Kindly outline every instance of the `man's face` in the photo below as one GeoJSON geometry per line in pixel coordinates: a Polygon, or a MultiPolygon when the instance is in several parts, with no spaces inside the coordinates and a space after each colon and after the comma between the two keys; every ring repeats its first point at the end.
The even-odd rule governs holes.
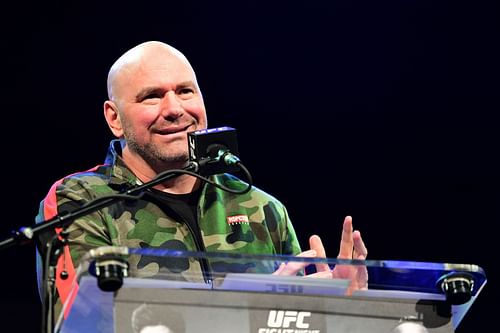
{"type": "Polygon", "coordinates": [[[190,65],[185,61],[170,53],[160,51],[145,57],[140,62],[127,65],[117,76],[116,85],[116,103],[123,130],[123,134],[131,151],[139,155],[146,160],[157,162],[179,162],[186,161],[188,155],[187,132],[207,128],[206,111],[201,93],[197,84],[195,75],[190,65]]]}

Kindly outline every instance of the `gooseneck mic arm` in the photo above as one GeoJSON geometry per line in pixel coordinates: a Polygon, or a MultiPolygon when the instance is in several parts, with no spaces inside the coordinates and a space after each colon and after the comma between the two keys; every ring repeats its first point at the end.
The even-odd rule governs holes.
{"type": "Polygon", "coordinates": [[[56,216],[52,218],[29,227],[24,227],[12,233],[12,236],[0,242],[0,250],[15,245],[23,245],[28,243],[33,240],[36,236],[44,232],[52,231],[56,228],[63,228],[62,232],[52,237],[50,241],[46,244],[46,250],[44,263],[42,290],[41,295],[43,299],[42,304],[42,333],[52,333],[54,326],[54,314],[53,310],[54,304],[56,272],[56,265],[59,257],[63,251],[63,247],[66,243],[67,234],[63,229],[75,220],[100,209],[111,205],[122,200],[135,200],[140,198],[146,189],[166,181],[183,173],[195,174],[198,165],[194,163],[190,163],[183,169],[174,169],[162,173],[149,182],[143,184],[132,188],[123,193],[108,195],[93,200],[71,212],[56,216]]]}
{"type": "Polygon", "coordinates": [[[188,134],[190,152],[188,165],[181,169],[173,169],[162,172],[149,182],[131,188],[124,192],[103,196],[90,201],[75,210],[57,215],[52,218],[28,227],[24,227],[12,232],[12,236],[0,241],[0,250],[16,245],[28,244],[44,232],[52,232],[57,228],[62,228],[62,232],[52,237],[46,245],[46,252],[44,264],[44,273],[42,289],[42,333],[51,333],[54,325],[53,308],[55,277],[55,267],[63,248],[67,241],[67,233],[64,229],[75,220],[120,201],[140,199],[146,190],[182,174],[191,175],[231,193],[240,194],[248,192],[252,186],[251,175],[235,154],[237,150],[235,138],[235,132],[233,128],[224,127],[219,129],[198,131],[188,134]],[[212,181],[204,176],[239,170],[242,170],[246,175],[248,182],[246,187],[242,189],[232,189],[212,181]]]}
{"type": "Polygon", "coordinates": [[[12,232],[12,236],[0,242],[0,250],[15,245],[22,245],[31,241],[39,234],[49,230],[53,230],[59,227],[64,227],[68,225],[74,220],[87,215],[122,200],[134,200],[140,198],[145,190],[184,173],[194,174],[197,171],[198,165],[191,163],[183,169],[174,169],[160,174],[151,181],[130,189],[123,193],[104,196],[93,200],[71,212],[56,216],[43,222],[35,224],[29,227],[24,227],[12,232]]]}
{"type": "Polygon", "coordinates": [[[219,127],[219,128],[200,130],[188,134],[189,163],[185,168],[168,170],[159,174],[152,180],[121,193],[109,195],[94,199],[74,211],[59,215],[39,223],[13,231],[11,236],[0,241],[0,250],[16,245],[22,245],[30,242],[39,234],[49,230],[53,230],[58,227],[64,227],[72,223],[72,221],[122,200],[134,200],[140,198],[145,190],[182,174],[189,174],[231,193],[240,194],[248,192],[252,185],[251,175],[236,155],[238,149],[235,129],[230,127],[219,127]],[[226,172],[238,171],[242,170],[247,177],[248,185],[244,190],[235,190],[216,184],[203,176],[226,172]]]}

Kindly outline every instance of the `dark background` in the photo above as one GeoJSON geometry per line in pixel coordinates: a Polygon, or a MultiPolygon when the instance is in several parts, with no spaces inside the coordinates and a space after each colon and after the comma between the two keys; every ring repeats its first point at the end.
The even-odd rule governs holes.
{"type": "MultiPolygon", "coordinates": [[[[39,203],[55,180],[75,171],[87,169],[102,162],[111,136],[102,115],[102,104],[106,97],[106,72],[117,57],[135,44],[148,40],[163,40],[184,52],[196,70],[209,115],[209,127],[225,125],[237,128],[241,158],[252,174],[255,185],[271,193],[286,204],[304,248],[311,233],[321,234],[330,256],[336,256],[343,216],[352,214],[355,226],[362,231],[371,259],[378,259],[479,264],[485,270],[489,281],[456,332],[472,332],[496,326],[495,316],[498,276],[495,228],[500,216],[498,163],[499,128],[499,11],[495,1],[367,1],[212,1],[187,2],[153,1],[82,3],[61,2],[13,3],[2,11],[2,113],[3,215],[0,231],[6,238],[11,230],[33,224],[39,203]]],[[[1,253],[1,329],[21,327],[23,332],[39,331],[40,307],[35,281],[34,248],[33,244],[5,249],[1,253]]]]}

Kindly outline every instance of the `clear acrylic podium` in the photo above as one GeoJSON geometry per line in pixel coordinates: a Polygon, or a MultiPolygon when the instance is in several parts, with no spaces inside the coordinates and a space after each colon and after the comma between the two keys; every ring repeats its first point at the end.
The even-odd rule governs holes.
{"type": "Polygon", "coordinates": [[[103,247],[89,252],[78,268],[73,290],[75,295],[71,303],[65,304],[69,309],[67,318],[59,317],[55,331],[63,333],[84,332],[114,333],[175,332],[253,332],[257,333],[392,332],[454,332],[487,281],[484,271],[476,265],[380,260],[367,260],[313,259],[286,256],[227,254],[154,249],[103,247]],[[326,264],[333,269],[350,266],[357,269],[365,269],[368,273],[368,289],[351,291],[349,278],[314,278],[308,276],[317,264],[326,264]],[[197,267],[210,267],[209,271],[169,270],[155,263],[171,260],[195,265],[205,262],[197,267]],[[306,266],[301,275],[287,276],[272,274],[282,263],[306,266]],[[141,260],[155,267],[156,273],[128,270],[128,262],[141,260]],[[140,329],[149,325],[149,331],[140,329]]]}

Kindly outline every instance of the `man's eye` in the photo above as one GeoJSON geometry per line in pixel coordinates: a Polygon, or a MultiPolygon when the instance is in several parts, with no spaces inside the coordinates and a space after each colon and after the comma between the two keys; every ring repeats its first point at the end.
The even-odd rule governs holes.
{"type": "Polygon", "coordinates": [[[177,92],[181,95],[193,94],[194,92],[194,90],[190,88],[183,88],[181,89],[177,92]]]}
{"type": "Polygon", "coordinates": [[[153,99],[157,98],[161,98],[161,96],[160,95],[156,93],[151,93],[153,94],[149,94],[143,97],[143,100],[153,99]]]}

